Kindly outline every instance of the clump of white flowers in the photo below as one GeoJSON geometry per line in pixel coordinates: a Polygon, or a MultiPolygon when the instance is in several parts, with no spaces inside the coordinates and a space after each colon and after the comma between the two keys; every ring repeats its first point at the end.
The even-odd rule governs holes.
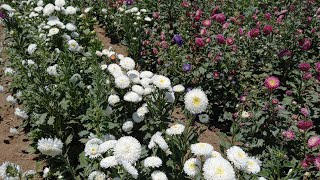
{"type": "Polygon", "coordinates": [[[52,139],[53,138],[42,138],[38,141],[37,146],[37,148],[42,154],[54,157],[58,155],[61,155],[62,153],[63,144],[61,140],[56,138],[52,139]]]}

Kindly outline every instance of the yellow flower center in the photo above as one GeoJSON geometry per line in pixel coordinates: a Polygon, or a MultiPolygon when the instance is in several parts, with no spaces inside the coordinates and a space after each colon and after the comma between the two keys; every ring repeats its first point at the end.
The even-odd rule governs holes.
{"type": "Polygon", "coordinates": [[[196,164],[194,163],[190,163],[189,166],[190,169],[195,170],[196,168],[196,164]]]}
{"type": "Polygon", "coordinates": [[[91,149],[91,154],[95,155],[96,153],[97,155],[97,148],[93,147],[91,149]]]}
{"type": "Polygon", "coordinates": [[[201,99],[198,97],[194,97],[192,101],[192,103],[196,106],[200,106],[201,102],[201,99]]]}
{"type": "Polygon", "coordinates": [[[269,81],[269,83],[271,86],[275,86],[276,85],[276,81],[272,79],[272,80],[269,81]]]}
{"type": "Polygon", "coordinates": [[[221,167],[217,167],[215,170],[215,174],[220,175],[220,176],[225,174],[225,170],[221,167]]]}
{"type": "Polygon", "coordinates": [[[238,152],[237,154],[239,158],[245,158],[245,153],[241,152],[238,152]]]}
{"type": "Polygon", "coordinates": [[[165,83],[165,80],[164,79],[160,79],[159,83],[160,81],[160,85],[161,84],[165,83]]]}

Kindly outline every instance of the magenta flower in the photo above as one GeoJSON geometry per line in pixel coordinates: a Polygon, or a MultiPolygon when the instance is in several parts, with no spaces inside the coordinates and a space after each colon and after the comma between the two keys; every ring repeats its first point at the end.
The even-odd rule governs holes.
{"type": "Polygon", "coordinates": [[[263,29],[264,36],[265,34],[266,36],[270,34],[273,30],[273,27],[270,25],[265,25],[263,29]]]}
{"type": "Polygon", "coordinates": [[[312,78],[312,73],[308,72],[306,72],[305,74],[304,72],[303,78],[304,80],[308,80],[312,78]]]}
{"type": "Polygon", "coordinates": [[[305,169],[309,167],[309,164],[307,160],[303,160],[302,162],[301,160],[301,166],[305,169]]]}
{"type": "Polygon", "coordinates": [[[196,38],[195,42],[197,47],[204,47],[205,46],[205,42],[204,42],[203,38],[196,38]]]}
{"type": "Polygon", "coordinates": [[[285,50],[281,50],[278,54],[278,57],[281,58],[285,57],[289,57],[293,55],[293,52],[287,49],[283,49],[285,50]]]}
{"type": "Polygon", "coordinates": [[[216,37],[216,42],[219,44],[225,44],[225,39],[223,35],[222,34],[218,34],[216,37]]]}
{"type": "Polygon", "coordinates": [[[316,62],[318,63],[315,63],[315,68],[317,72],[320,72],[320,62],[316,62]]]}
{"type": "Polygon", "coordinates": [[[260,34],[260,30],[256,28],[252,29],[248,32],[249,37],[252,38],[258,37],[260,34]]]}
{"type": "Polygon", "coordinates": [[[218,22],[222,24],[224,24],[226,20],[226,16],[222,13],[217,14],[213,15],[213,17],[212,18],[218,22]]]}
{"type": "Polygon", "coordinates": [[[200,34],[203,36],[205,36],[207,34],[207,30],[204,28],[200,30],[200,34]]]}
{"type": "Polygon", "coordinates": [[[203,22],[202,20],[202,25],[206,27],[210,27],[212,23],[211,24],[211,20],[204,20],[203,22]]]}
{"type": "Polygon", "coordinates": [[[226,39],[227,46],[228,45],[230,46],[234,44],[234,39],[230,37],[226,39]]]}
{"type": "Polygon", "coordinates": [[[158,12],[153,12],[153,19],[157,20],[158,19],[160,18],[160,13],[158,12]]]}
{"type": "Polygon", "coordinates": [[[299,65],[299,69],[302,71],[306,72],[310,70],[311,69],[311,65],[308,63],[300,63],[299,65]]]}
{"type": "Polygon", "coordinates": [[[306,108],[301,108],[300,111],[305,117],[309,116],[309,110],[306,108]]]}
{"type": "Polygon", "coordinates": [[[278,78],[274,76],[269,76],[271,77],[266,78],[264,84],[265,82],[265,86],[270,90],[273,90],[278,88],[280,86],[280,82],[278,78]]]}
{"type": "Polygon", "coordinates": [[[266,20],[270,20],[271,18],[271,14],[270,13],[266,13],[264,16],[266,20]]]}
{"type": "Polygon", "coordinates": [[[313,121],[311,120],[301,120],[297,122],[297,127],[301,130],[307,130],[313,127],[313,121]]]}
{"type": "Polygon", "coordinates": [[[299,44],[301,49],[305,51],[306,51],[310,49],[312,45],[312,41],[310,39],[306,38],[299,40],[299,44]]]}
{"type": "Polygon", "coordinates": [[[239,28],[239,34],[241,37],[244,33],[244,32],[243,28],[239,28]]]}
{"type": "Polygon", "coordinates": [[[308,147],[311,149],[316,147],[320,145],[320,136],[316,135],[315,135],[311,137],[310,137],[308,141],[308,147]]]}
{"type": "Polygon", "coordinates": [[[319,172],[320,170],[320,156],[319,156],[315,158],[314,161],[314,165],[319,172]]]}
{"type": "Polygon", "coordinates": [[[287,131],[282,132],[282,136],[284,136],[287,140],[291,140],[295,139],[295,133],[293,131],[289,130],[287,131]]]}

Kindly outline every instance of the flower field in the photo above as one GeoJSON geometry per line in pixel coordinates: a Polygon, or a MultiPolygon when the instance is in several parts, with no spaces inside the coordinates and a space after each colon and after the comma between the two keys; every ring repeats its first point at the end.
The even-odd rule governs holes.
{"type": "Polygon", "coordinates": [[[128,179],[153,180],[180,180],[184,179],[203,180],[259,180],[320,179],[320,54],[320,3],[315,0],[281,0],[277,1],[239,0],[94,0],[35,0],[19,1],[3,0],[0,5],[0,19],[5,38],[1,38],[2,65],[0,91],[10,107],[0,105],[1,111],[13,115],[1,117],[0,125],[3,130],[24,139],[22,144],[15,140],[17,147],[24,146],[27,152],[38,165],[10,158],[11,151],[5,158],[11,161],[0,162],[0,178],[5,180],[52,179],[124,180],[128,179]],[[18,129],[7,125],[19,121],[27,137],[20,137],[18,129]],[[18,118],[7,122],[6,118],[14,117],[18,118]]]}

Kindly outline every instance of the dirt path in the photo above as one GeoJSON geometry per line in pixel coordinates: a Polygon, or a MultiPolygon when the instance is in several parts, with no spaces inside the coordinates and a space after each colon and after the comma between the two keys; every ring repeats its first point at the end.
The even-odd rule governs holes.
{"type": "MultiPolygon", "coordinates": [[[[30,143],[31,143],[23,130],[19,127],[22,123],[22,120],[16,118],[14,114],[15,108],[6,101],[6,97],[11,94],[8,91],[8,87],[12,79],[4,76],[3,69],[6,63],[7,58],[3,52],[0,55],[4,62],[0,64],[0,84],[4,87],[5,91],[2,93],[0,93],[0,164],[6,161],[12,162],[20,166],[23,171],[30,170],[36,170],[36,161],[34,160],[35,156],[26,152],[30,143]],[[18,129],[19,133],[18,135],[10,134],[10,127],[18,129]]],[[[0,49],[2,49],[4,40],[4,33],[3,28],[4,27],[0,26],[0,49]]]]}

